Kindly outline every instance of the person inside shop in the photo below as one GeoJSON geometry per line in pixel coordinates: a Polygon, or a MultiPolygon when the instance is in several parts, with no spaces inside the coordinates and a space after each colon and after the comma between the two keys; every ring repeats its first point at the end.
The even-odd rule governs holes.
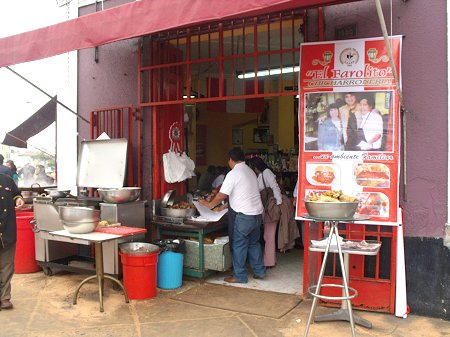
{"type": "Polygon", "coordinates": [[[13,173],[10,169],[10,168],[4,165],[4,157],[1,153],[0,155],[0,174],[5,174],[11,177],[11,178],[13,177],[13,173]]]}
{"type": "Polygon", "coordinates": [[[327,118],[320,123],[318,129],[318,151],[340,151],[344,150],[343,139],[343,128],[342,121],[340,117],[340,113],[337,104],[330,104],[326,110],[327,112],[327,118]]]}
{"type": "Polygon", "coordinates": [[[280,188],[276,180],[276,176],[269,168],[263,160],[259,157],[254,157],[248,160],[249,165],[253,170],[257,176],[260,193],[264,208],[263,218],[264,254],[264,264],[266,268],[273,268],[276,264],[276,249],[275,236],[277,228],[281,215],[280,205],[282,204],[282,196],[280,188]]]}
{"type": "Polygon", "coordinates": [[[220,190],[220,187],[222,184],[228,171],[227,167],[223,166],[219,166],[217,167],[216,168],[216,177],[212,183],[212,188],[220,190]]]}
{"type": "Polygon", "coordinates": [[[248,278],[246,266],[247,257],[253,271],[255,279],[263,279],[266,273],[260,241],[260,230],[262,219],[263,207],[259,190],[257,178],[251,168],[246,165],[243,151],[239,148],[234,148],[229,151],[229,159],[228,163],[231,170],[226,176],[220,190],[213,199],[212,201],[200,200],[199,202],[208,208],[212,208],[224,200],[228,197],[230,206],[235,211],[235,217],[233,225],[232,242],[232,251],[233,275],[225,278],[224,281],[231,283],[248,283],[248,278]]]}
{"type": "Polygon", "coordinates": [[[34,182],[45,186],[46,185],[51,185],[54,183],[54,179],[46,174],[45,169],[46,168],[42,165],[36,165],[36,169],[34,175],[34,182]]]}
{"type": "Polygon", "coordinates": [[[357,140],[357,131],[361,121],[361,108],[356,96],[354,92],[349,92],[344,95],[345,104],[339,108],[339,111],[342,125],[343,135],[343,139],[345,150],[349,151],[354,150],[359,150],[356,148],[357,140]]]}
{"type": "Polygon", "coordinates": [[[201,175],[198,182],[198,190],[205,192],[210,192],[212,189],[212,183],[216,177],[216,170],[215,166],[211,165],[209,165],[205,173],[201,174],[201,175]]]}
{"type": "Polygon", "coordinates": [[[381,149],[383,130],[383,120],[380,114],[374,107],[374,102],[372,97],[366,96],[368,97],[363,97],[360,101],[362,119],[358,131],[357,145],[358,149],[364,151],[379,150],[381,149]]]}
{"type": "Polygon", "coordinates": [[[14,265],[16,246],[16,215],[15,208],[24,206],[24,201],[17,186],[13,180],[9,175],[0,174],[0,232],[1,233],[0,240],[0,309],[12,309],[13,305],[11,302],[11,282],[14,272],[14,265]]]}
{"type": "Polygon", "coordinates": [[[12,177],[17,186],[18,186],[19,178],[18,171],[17,173],[17,168],[12,160],[8,160],[5,162],[5,166],[6,166],[12,171],[13,175],[13,177],[12,177]]]}
{"type": "Polygon", "coordinates": [[[34,183],[34,179],[35,167],[29,163],[28,163],[24,166],[18,171],[19,177],[22,181],[24,186],[30,186],[34,183]]]}

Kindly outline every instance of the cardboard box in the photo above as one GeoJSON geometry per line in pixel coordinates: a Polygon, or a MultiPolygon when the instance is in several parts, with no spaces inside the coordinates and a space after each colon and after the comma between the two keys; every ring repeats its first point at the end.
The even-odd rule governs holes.
{"type": "MultiPolygon", "coordinates": [[[[231,255],[230,250],[229,243],[219,243],[215,244],[204,244],[204,269],[207,270],[225,271],[231,268],[232,264],[231,255]]],[[[186,246],[186,252],[184,258],[184,267],[196,269],[199,270],[199,242],[190,240],[185,240],[186,246]]]]}

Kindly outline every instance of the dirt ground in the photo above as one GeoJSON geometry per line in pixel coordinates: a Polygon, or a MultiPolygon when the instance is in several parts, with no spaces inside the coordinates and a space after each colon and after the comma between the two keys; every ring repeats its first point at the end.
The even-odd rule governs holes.
{"type": "MultiPolygon", "coordinates": [[[[60,272],[50,277],[39,273],[15,275],[13,279],[13,297],[14,309],[0,311],[0,337],[64,337],[87,336],[99,337],[196,336],[259,337],[280,336],[291,337],[303,336],[311,304],[309,300],[302,301],[279,319],[188,303],[175,300],[176,296],[190,289],[204,286],[198,281],[194,280],[184,281],[181,288],[173,290],[158,290],[158,296],[145,300],[132,300],[126,305],[122,291],[114,290],[110,281],[106,281],[105,286],[104,313],[99,312],[98,289],[96,282],[89,282],[81,288],[77,305],[72,304],[73,294],[77,286],[87,276],[60,272]]],[[[368,329],[357,326],[356,331],[357,336],[430,337],[450,337],[450,322],[432,318],[411,315],[405,319],[398,318],[393,315],[358,311],[357,313],[373,323],[373,329],[368,329]]],[[[308,337],[331,336],[336,337],[352,335],[349,322],[323,322],[312,324],[308,337]]],[[[318,314],[334,311],[330,308],[318,307],[318,314]]],[[[241,294],[243,304],[246,296],[241,294]]]]}

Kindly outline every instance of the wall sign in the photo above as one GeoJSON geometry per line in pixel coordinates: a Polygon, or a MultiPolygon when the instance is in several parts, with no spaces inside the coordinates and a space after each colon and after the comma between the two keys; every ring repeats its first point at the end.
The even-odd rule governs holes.
{"type": "MultiPolygon", "coordinates": [[[[398,181],[399,177],[400,129],[400,104],[393,75],[392,67],[388,57],[383,38],[363,39],[301,44],[301,57],[299,115],[299,192],[297,200],[297,218],[306,213],[303,200],[306,196],[327,190],[336,189],[357,197],[360,201],[357,213],[371,216],[369,223],[398,224],[402,220],[398,218],[399,198],[398,181]]],[[[400,76],[401,37],[391,37],[391,46],[397,71],[400,76]]]]}

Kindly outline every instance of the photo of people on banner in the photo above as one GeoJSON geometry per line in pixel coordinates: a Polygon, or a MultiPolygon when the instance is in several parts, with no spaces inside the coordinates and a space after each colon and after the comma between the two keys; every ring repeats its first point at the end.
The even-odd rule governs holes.
{"type": "Polygon", "coordinates": [[[305,94],[305,151],[366,151],[393,152],[392,101],[392,91],[365,91],[363,92],[331,92],[309,93],[305,94]]]}

